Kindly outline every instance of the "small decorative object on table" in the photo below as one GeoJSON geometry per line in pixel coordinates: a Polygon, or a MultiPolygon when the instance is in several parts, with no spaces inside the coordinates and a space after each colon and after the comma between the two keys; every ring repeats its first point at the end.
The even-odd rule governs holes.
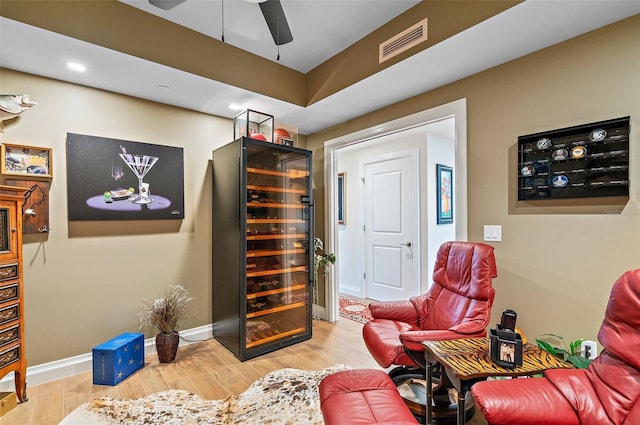
{"type": "Polygon", "coordinates": [[[164,297],[160,298],[143,300],[142,305],[142,309],[139,315],[141,329],[150,329],[158,331],[156,338],[156,349],[158,354],[158,358],[161,363],[167,363],[172,362],[175,358],[177,353],[179,342],[179,336],[178,331],[189,313],[192,309],[189,304],[193,299],[187,289],[180,285],[174,285],[167,288],[164,297]]]}
{"type": "Polygon", "coordinates": [[[234,140],[242,137],[246,137],[271,143],[274,143],[274,117],[271,115],[248,109],[235,116],[233,120],[234,128],[234,140]]]}
{"type": "Polygon", "coordinates": [[[515,311],[507,309],[503,311],[500,324],[497,324],[496,329],[490,329],[490,339],[489,352],[491,360],[498,365],[503,367],[512,369],[518,366],[522,366],[522,342],[521,335],[516,330],[516,323],[517,315],[515,311]]]}

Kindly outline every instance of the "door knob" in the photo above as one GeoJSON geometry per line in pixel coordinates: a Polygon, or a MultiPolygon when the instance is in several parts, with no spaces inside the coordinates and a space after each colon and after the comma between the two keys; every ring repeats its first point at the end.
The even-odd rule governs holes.
{"type": "Polygon", "coordinates": [[[411,242],[406,242],[408,243],[403,243],[400,245],[408,246],[406,247],[410,247],[412,246],[411,242]]]}

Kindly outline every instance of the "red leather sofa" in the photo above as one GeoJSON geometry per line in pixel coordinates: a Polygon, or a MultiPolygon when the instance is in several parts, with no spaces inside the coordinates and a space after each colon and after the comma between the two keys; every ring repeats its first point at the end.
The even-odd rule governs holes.
{"type": "Polygon", "coordinates": [[[640,425],[640,269],[626,272],[614,284],[607,306],[604,320],[599,331],[598,338],[604,349],[587,369],[564,369],[548,370],[543,378],[518,379],[480,382],[474,385],[471,390],[487,421],[493,425],[640,425]]]}
{"type": "Polygon", "coordinates": [[[338,372],[323,379],[319,387],[320,403],[325,425],[372,425],[376,424],[393,425],[414,425],[419,424],[403,401],[390,377],[384,371],[371,369],[359,369],[338,372]]]}

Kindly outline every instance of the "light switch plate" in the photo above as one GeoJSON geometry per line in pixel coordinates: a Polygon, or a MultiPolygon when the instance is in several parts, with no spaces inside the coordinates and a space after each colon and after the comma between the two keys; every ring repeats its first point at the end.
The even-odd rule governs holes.
{"type": "Polygon", "coordinates": [[[500,242],[502,239],[502,229],[501,225],[484,225],[484,241],[496,242],[500,242]]]}

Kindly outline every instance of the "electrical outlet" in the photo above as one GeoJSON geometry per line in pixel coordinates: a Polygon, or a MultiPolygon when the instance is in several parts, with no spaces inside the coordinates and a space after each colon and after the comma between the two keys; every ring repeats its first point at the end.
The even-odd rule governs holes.
{"type": "Polygon", "coordinates": [[[590,359],[592,360],[596,358],[598,354],[597,351],[597,342],[589,340],[586,340],[581,343],[581,356],[585,358],[590,359]]]}

